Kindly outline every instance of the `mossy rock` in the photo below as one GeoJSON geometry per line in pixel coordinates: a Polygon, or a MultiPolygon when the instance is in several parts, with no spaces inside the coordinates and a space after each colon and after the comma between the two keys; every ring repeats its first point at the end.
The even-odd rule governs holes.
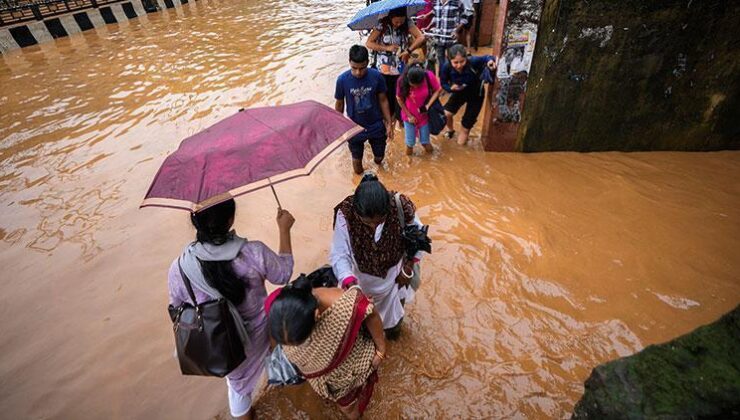
{"type": "Polygon", "coordinates": [[[648,418],[671,419],[711,419],[740,418],[740,305],[713,324],[701,327],[688,334],[664,344],[650,346],[634,355],[603,364],[595,368],[585,384],[585,393],[575,407],[573,419],[641,419],[648,418]]]}
{"type": "Polygon", "coordinates": [[[685,0],[548,0],[543,7],[536,46],[516,148],[525,152],[554,151],[626,151],[661,150],[699,151],[740,149],[740,32],[737,28],[740,14],[740,1],[714,0],[689,1],[685,0]]]}

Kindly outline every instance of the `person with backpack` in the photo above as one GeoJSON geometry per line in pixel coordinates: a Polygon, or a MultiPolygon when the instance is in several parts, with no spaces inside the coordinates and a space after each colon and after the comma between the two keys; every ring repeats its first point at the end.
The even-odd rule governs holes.
{"type": "Polygon", "coordinates": [[[469,56],[464,46],[460,44],[455,44],[447,50],[448,60],[441,69],[440,76],[442,87],[451,94],[445,105],[445,113],[447,117],[447,138],[452,139],[455,133],[454,126],[454,116],[462,106],[467,105],[461,121],[462,128],[457,140],[458,145],[463,145],[467,143],[470,131],[475,124],[483,104],[485,91],[483,85],[486,75],[490,76],[496,68],[496,62],[494,57],[489,55],[477,56],[469,56]]]}
{"type": "Polygon", "coordinates": [[[430,139],[430,128],[428,111],[439,97],[442,89],[439,81],[433,72],[426,70],[419,64],[412,64],[406,68],[398,85],[396,94],[401,111],[401,117],[404,124],[406,151],[406,155],[412,155],[417,136],[420,143],[426,152],[431,154],[433,150],[430,139]]]}
{"type": "Polygon", "coordinates": [[[168,274],[169,303],[175,308],[185,303],[193,303],[180,270],[190,281],[197,303],[218,299],[218,293],[235,306],[247,331],[248,343],[245,347],[246,359],[226,376],[230,414],[237,419],[253,419],[252,395],[264,370],[264,361],[269,352],[267,321],[263,308],[266,297],[265,280],[277,285],[284,285],[291,279],[294,264],[290,232],[295,220],[288,210],[278,210],[277,223],[279,230],[279,252],[275,253],[263,243],[239,237],[232,228],[236,210],[235,201],[231,199],[200,211],[191,213],[191,221],[196,230],[196,240],[188,245],[181,256],[173,261],[168,274]]]}

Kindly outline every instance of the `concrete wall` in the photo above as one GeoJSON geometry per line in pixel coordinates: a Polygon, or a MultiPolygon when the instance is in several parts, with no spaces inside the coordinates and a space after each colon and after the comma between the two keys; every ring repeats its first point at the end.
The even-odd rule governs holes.
{"type": "Polygon", "coordinates": [[[696,150],[740,149],[740,1],[718,0],[589,0],[547,0],[543,11],[534,60],[528,83],[527,100],[516,146],[521,151],[573,150],[577,151],[696,150]]]}

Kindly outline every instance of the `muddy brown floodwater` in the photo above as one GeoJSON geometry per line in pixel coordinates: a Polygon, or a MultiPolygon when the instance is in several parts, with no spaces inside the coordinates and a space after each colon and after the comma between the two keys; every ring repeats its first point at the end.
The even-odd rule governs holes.
{"type": "MultiPolygon", "coordinates": [[[[331,105],[335,76],[345,68],[347,47],[360,39],[343,25],[363,1],[198,0],[184,6],[7,54],[0,62],[0,286],[0,405],[4,418],[210,418],[227,415],[226,387],[222,380],[180,376],[173,354],[172,331],[166,312],[166,272],[170,262],[194,235],[184,212],[137,208],[162,159],[184,138],[245,107],[292,102],[312,98],[331,105]]],[[[672,338],[717,318],[740,302],[740,152],[699,153],[484,154],[477,139],[469,148],[435,139],[435,155],[404,160],[400,138],[392,146],[380,176],[388,186],[411,194],[425,223],[431,224],[435,253],[425,261],[423,285],[409,311],[402,339],[391,345],[368,418],[566,418],[583,391],[582,383],[595,365],[672,338]]],[[[283,205],[295,214],[294,240],[297,272],[306,272],[327,261],[333,205],[352,191],[358,179],[350,175],[349,152],[342,149],[310,176],[277,186],[283,205]]],[[[264,418],[331,418],[339,415],[304,386],[268,393],[256,407],[264,418]]],[[[268,189],[238,199],[238,232],[276,247],[275,205],[268,189]]]]}

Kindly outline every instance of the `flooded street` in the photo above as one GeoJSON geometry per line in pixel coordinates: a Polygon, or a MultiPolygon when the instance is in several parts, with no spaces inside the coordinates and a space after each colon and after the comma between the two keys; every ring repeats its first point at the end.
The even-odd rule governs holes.
{"type": "MultiPolygon", "coordinates": [[[[194,234],[185,211],[137,208],[161,162],[185,138],[246,107],[280,104],[309,99],[332,105],[335,77],[347,67],[347,48],[360,39],[343,25],[365,1],[200,0],[172,9],[10,53],[0,60],[0,253],[1,276],[0,404],[3,418],[229,418],[224,380],[181,376],[173,351],[172,329],[167,313],[167,268],[194,234]]],[[[597,364],[673,338],[711,321],[740,303],[740,152],[692,153],[598,153],[484,154],[475,131],[473,145],[463,148],[450,141],[432,140],[439,150],[432,156],[403,157],[402,133],[398,133],[379,178],[390,188],[410,194],[424,223],[431,225],[434,253],[424,261],[422,287],[410,308],[401,340],[390,344],[367,418],[567,418],[583,392],[583,382],[597,364]]],[[[293,239],[297,276],[327,262],[332,230],[332,207],[354,189],[349,152],[345,147],[321,165],[312,176],[277,185],[282,205],[296,216],[293,239]]],[[[261,418],[339,418],[339,411],[319,400],[307,385],[270,392],[255,406],[261,418]]],[[[274,200],[268,188],[237,199],[237,232],[277,248],[274,200]]]]}

